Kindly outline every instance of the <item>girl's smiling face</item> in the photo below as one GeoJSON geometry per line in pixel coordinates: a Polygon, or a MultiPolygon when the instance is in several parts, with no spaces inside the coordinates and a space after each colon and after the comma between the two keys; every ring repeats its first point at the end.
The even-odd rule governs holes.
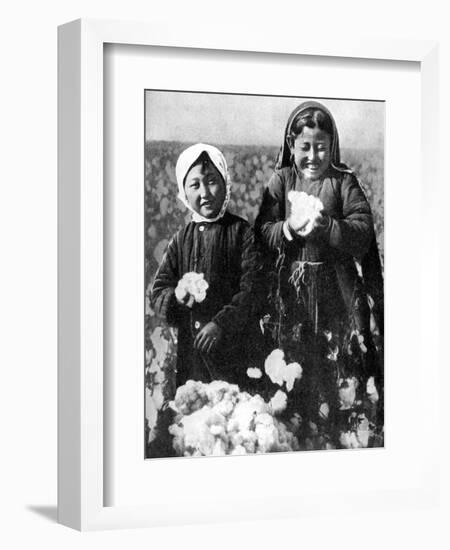
{"type": "Polygon", "coordinates": [[[299,135],[289,140],[290,149],[296,166],[305,179],[312,180],[319,179],[329,167],[331,155],[331,138],[329,134],[316,126],[312,128],[305,126],[299,135]]]}
{"type": "Polygon", "coordinates": [[[186,198],[189,204],[194,211],[205,218],[211,219],[216,217],[219,213],[226,197],[226,188],[225,183],[220,173],[211,161],[207,157],[205,159],[191,167],[186,176],[184,185],[185,189],[186,198]]]}

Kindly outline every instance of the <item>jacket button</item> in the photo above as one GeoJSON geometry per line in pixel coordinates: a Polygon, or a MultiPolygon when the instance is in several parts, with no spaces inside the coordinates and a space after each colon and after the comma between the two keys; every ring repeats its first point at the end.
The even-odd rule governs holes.
{"type": "Polygon", "coordinates": [[[200,327],[200,323],[199,321],[195,321],[194,325],[195,329],[199,329],[200,327]]]}
{"type": "Polygon", "coordinates": [[[199,228],[199,231],[202,232],[203,232],[205,228],[202,224],[199,228]]]}

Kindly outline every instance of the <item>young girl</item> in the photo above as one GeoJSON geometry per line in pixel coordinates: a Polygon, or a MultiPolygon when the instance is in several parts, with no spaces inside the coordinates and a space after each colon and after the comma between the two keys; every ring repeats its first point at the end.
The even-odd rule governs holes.
{"type": "Polygon", "coordinates": [[[329,110],[318,102],[308,101],[298,106],[289,117],[276,169],[264,193],[261,209],[255,225],[257,236],[269,257],[269,269],[274,275],[272,298],[274,309],[271,316],[271,325],[277,346],[283,349],[289,360],[299,361],[303,367],[302,394],[299,398],[301,412],[315,422],[327,411],[327,416],[348,407],[338,399],[352,383],[359,384],[360,390],[372,375],[381,384],[382,369],[370,332],[371,311],[368,296],[381,333],[383,329],[383,284],[370,207],[356,177],[348,167],[340,162],[339,138],[335,122],[329,110]],[[362,267],[362,278],[358,273],[355,258],[362,267]]]}
{"type": "Polygon", "coordinates": [[[244,386],[249,382],[245,370],[259,360],[262,349],[261,343],[262,335],[257,317],[261,302],[261,291],[259,282],[261,267],[258,262],[254,242],[253,231],[245,220],[227,211],[231,188],[225,159],[221,152],[213,146],[199,143],[188,148],[179,157],[176,167],[176,176],[179,189],[179,198],[193,214],[193,221],[177,232],[171,241],[155,277],[151,293],[152,306],[157,314],[171,325],[178,328],[177,366],[176,385],[180,385],[191,379],[208,382],[216,378],[244,386]]]}

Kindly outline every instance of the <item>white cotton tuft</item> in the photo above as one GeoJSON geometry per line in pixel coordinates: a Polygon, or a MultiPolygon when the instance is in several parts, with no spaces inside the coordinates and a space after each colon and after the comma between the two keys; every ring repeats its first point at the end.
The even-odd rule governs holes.
{"type": "Polygon", "coordinates": [[[277,391],[270,401],[270,405],[274,414],[278,414],[285,410],[287,405],[287,397],[286,393],[280,390],[277,390],[277,391]]]}
{"type": "Polygon", "coordinates": [[[288,199],[291,204],[291,215],[299,225],[304,226],[299,233],[304,236],[308,235],[316,226],[319,218],[324,207],[320,199],[314,196],[306,194],[305,192],[291,191],[288,194],[288,199]]]}
{"type": "Polygon", "coordinates": [[[274,410],[281,410],[286,407],[287,395],[279,390],[270,405],[259,394],[253,395],[240,391],[238,386],[221,381],[215,381],[207,384],[190,380],[185,385],[178,388],[172,408],[178,412],[168,432],[173,436],[173,448],[178,456],[215,456],[270,452],[290,451],[299,449],[298,440],[285,425],[274,417],[274,410]]]}

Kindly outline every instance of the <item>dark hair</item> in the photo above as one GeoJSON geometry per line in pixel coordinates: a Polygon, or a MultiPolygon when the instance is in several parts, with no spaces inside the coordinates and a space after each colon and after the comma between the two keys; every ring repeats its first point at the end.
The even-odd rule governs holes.
{"type": "Polygon", "coordinates": [[[305,127],[313,128],[317,127],[321,130],[327,133],[332,137],[334,130],[332,119],[326,112],[318,108],[310,107],[299,113],[292,122],[290,128],[289,137],[294,138],[301,134],[305,127]]]}

